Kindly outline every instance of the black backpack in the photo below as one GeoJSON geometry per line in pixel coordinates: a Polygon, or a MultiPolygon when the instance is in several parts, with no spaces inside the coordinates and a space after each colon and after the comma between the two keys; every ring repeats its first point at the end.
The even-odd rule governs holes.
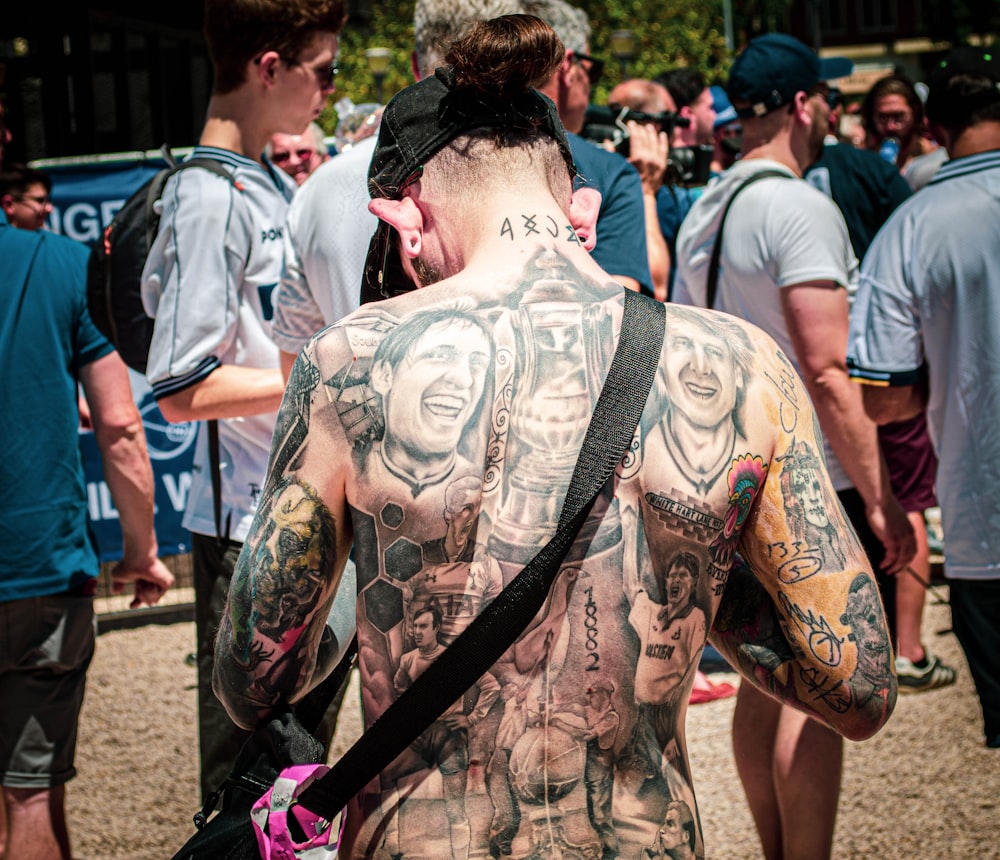
{"type": "Polygon", "coordinates": [[[152,336],[154,320],[145,313],[141,298],[140,280],[146,258],[158,231],[160,216],[160,199],[167,180],[178,171],[194,167],[202,168],[225,178],[239,189],[231,173],[216,160],[202,157],[177,162],[165,144],[161,150],[167,164],[130,196],[105,229],[102,239],[92,245],[88,264],[87,287],[89,312],[96,326],[111,342],[129,367],[144,374],[146,370],[148,351],[152,336]]]}

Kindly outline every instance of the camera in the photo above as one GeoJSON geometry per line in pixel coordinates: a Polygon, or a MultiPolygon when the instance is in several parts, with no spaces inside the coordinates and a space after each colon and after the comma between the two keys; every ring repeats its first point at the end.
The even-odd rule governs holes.
{"type": "Polygon", "coordinates": [[[589,105],[586,112],[581,136],[599,145],[603,145],[604,141],[611,141],[615,150],[627,158],[629,154],[629,132],[626,122],[631,121],[644,124],[656,124],[665,132],[670,135],[675,127],[687,127],[691,121],[671,111],[648,113],[617,105],[589,105]]]}
{"type": "MultiPolygon", "coordinates": [[[[581,136],[598,146],[603,146],[605,141],[611,141],[615,151],[627,158],[629,154],[629,133],[627,122],[632,121],[645,124],[655,124],[670,136],[675,127],[686,127],[690,125],[690,120],[671,111],[649,113],[615,105],[590,105],[587,109],[581,136]]],[[[666,184],[683,185],[702,185],[708,182],[710,175],[713,146],[696,146],[671,148],[664,180],[666,184]]]]}

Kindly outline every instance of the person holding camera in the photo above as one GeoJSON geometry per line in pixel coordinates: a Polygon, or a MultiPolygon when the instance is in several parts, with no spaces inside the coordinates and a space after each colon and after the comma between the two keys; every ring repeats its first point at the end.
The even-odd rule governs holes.
{"type": "Polygon", "coordinates": [[[650,254],[657,248],[663,256],[663,265],[658,267],[651,265],[654,298],[666,302],[669,283],[670,249],[660,228],[657,199],[664,183],[668,164],[670,124],[676,109],[669,92],[661,85],[645,79],[629,79],[616,86],[609,95],[607,125],[591,126],[604,129],[613,136],[608,138],[598,134],[605,149],[620,153],[636,168],[642,183],[645,228],[650,254]]]}

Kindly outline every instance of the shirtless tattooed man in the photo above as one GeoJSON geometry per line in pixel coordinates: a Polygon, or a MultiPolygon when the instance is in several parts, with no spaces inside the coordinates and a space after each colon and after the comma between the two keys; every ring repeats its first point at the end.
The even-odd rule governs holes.
{"type": "MultiPolygon", "coordinates": [[[[237,567],[217,645],[215,688],[236,722],[252,728],[282,700],[296,701],[323,678],[331,661],[321,634],[350,549],[357,564],[357,621],[365,722],[372,723],[552,536],[581,442],[618,341],[624,292],[589,256],[597,201],[588,189],[573,190],[574,165],[553,105],[533,89],[565,55],[553,32],[536,17],[513,14],[479,24],[449,50],[447,68],[396,95],[385,110],[368,182],[387,247],[419,289],[365,306],[315,337],[296,360],[281,410],[261,505],[237,567]]],[[[389,858],[706,856],[685,740],[685,709],[702,648],[709,637],[751,683],[853,739],[868,738],[886,722],[897,698],[891,647],[870,566],[830,489],[814,413],[803,385],[768,335],[729,316],[668,305],[662,358],[632,446],[600,498],[538,616],[504,657],[348,806],[341,858],[389,858]]]]}

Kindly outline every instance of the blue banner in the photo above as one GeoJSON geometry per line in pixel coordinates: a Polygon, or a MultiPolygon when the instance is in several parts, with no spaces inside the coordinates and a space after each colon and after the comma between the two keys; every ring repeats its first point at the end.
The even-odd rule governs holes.
{"type": "MultiPolygon", "coordinates": [[[[89,245],[101,238],[104,228],[132,193],[166,163],[161,158],[141,154],[117,158],[63,159],[33,163],[53,179],[51,196],[54,206],[47,225],[52,231],[89,245]]],[[[133,393],[142,416],[155,482],[155,527],[161,556],[190,552],[190,533],[180,525],[189,490],[197,423],[169,424],[163,417],[143,376],[130,370],[133,393]]],[[[105,481],[99,449],[92,432],[80,431],[79,438],[87,485],[89,518],[97,539],[101,562],[116,561],[122,557],[122,539],[118,516],[105,481]]]]}
{"type": "Polygon", "coordinates": [[[136,158],[132,160],[53,165],[45,162],[35,164],[52,178],[53,183],[51,198],[54,207],[47,223],[48,229],[89,245],[101,237],[104,228],[132,193],[166,164],[162,159],[136,158]]]}

